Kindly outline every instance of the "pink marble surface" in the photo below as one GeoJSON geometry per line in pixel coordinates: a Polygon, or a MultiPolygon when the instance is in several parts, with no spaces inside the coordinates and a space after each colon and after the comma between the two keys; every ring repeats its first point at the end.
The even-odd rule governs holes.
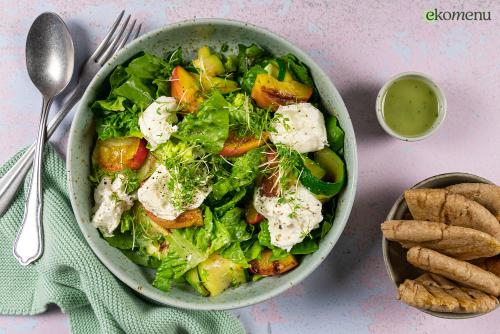
{"type": "MultiPolygon", "coordinates": [[[[1,162],[34,139],[41,99],[31,84],[24,68],[24,49],[25,37],[32,20],[41,12],[49,10],[59,13],[68,23],[80,51],[86,52],[103,34],[120,9],[125,8],[144,21],[144,30],[150,30],[169,23],[193,17],[223,17],[245,21],[262,26],[287,38],[309,53],[330,76],[342,95],[351,114],[358,140],[360,169],[358,195],[346,230],[332,253],[312,275],[300,285],[265,303],[235,311],[250,333],[451,333],[498,333],[499,311],[474,320],[450,321],[431,317],[395,301],[395,291],[386,274],[381,255],[379,225],[394,201],[405,188],[425,178],[439,173],[457,171],[471,172],[499,183],[500,103],[500,56],[500,4],[492,1],[411,1],[318,2],[314,1],[128,1],[56,0],[12,2],[3,0],[1,4],[0,47],[2,58],[0,65],[0,140],[1,162]],[[440,130],[432,137],[422,142],[408,143],[389,138],[378,126],[374,111],[375,98],[379,88],[393,74],[409,70],[427,73],[441,85],[448,100],[448,115],[440,130]],[[491,10],[491,22],[425,22],[424,11],[435,8],[446,10],[491,10]]],[[[36,317],[0,317],[0,333],[62,333],[70,331],[67,319],[55,307],[50,312],[36,317]]],[[[65,149],[67,122],[53,139],[62,153],[65,149]]]]}

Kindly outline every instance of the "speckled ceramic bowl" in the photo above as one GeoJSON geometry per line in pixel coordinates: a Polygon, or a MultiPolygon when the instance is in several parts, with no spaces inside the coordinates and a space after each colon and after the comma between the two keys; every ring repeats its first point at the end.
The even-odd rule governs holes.
{"type": "MultiPolygon", "coordinates": [[[[406,259],[406,250],[398,243],[394,241],[390,241],[382,237],[382,246],[385,265],[389,275],[397,287],[407,279],[414,279],[423,274],[423,271],[409,264],[406,259]]],[[[410,189],[425,188],[444,188],[451,185],[462,183],[487,183],[492,184],[492,182],[481,177],[471,174],[455,172],[437,175],[424,180],[415,185],[410,189]]],[[[387,220],[397,220],[412,219],[406,202],[403,193],[392,207],[386,219],[387,220]]],[[[453,313],[437,312],[418,308],[419,310],[437,317],[451,319],[464,319],[471,318],[483,315],[485,313],[453,313]]]]}
{"type": "Polygon", "coordinates": [[[357,180],[357,158],[355,136],[349,115],[339,93],[328,77],[309,56],[286,40],[264,29],[240,22],[217,19],[202,19],[181,22],[167,26],[144,35],[128,45],[107,63],[90,84],[82,99],[80,107],[75,116],[70,132],[67,160],[69,190],[72,206],[82,232],[92,249],[105,266],[122,281],[143,296],[156,302],[183,308],[209,310],[216,310],[237,308],[261,302],[279,294],[303,280],[324,260],[340,237],[349,216],[355,195],[357,180]],[[91,187],[88,180],[91,151],[95,138],[93,119],[89,106],[96,96],[97,91],[114,68],[140,51],[146,51],[161,55],[170,50],[180,47],[193,54],[202,45],[220,45],[227,42],[230,47],[236,48],[238,43],[256,43],[266,47],[277,56],[290,52],[294,54],[309,66],[325,107],[331,113],[337,116],[345,133],[345,155],[348,177],[347,186],[339,196],[335,222],[332,229],[321,242],[319,250],[313,254],[305,257],[297,268],[282,276],[266,278],[254,283],[249,283],[237,288],[228,290],[218,296],[208,298],[202,297],[188,287],[176,286],[168,292],[160,291],[152,286],[153,273],[132,263],[117,249],[110,246],[99,236],[98,231],[90,224],[92,201],[91,187]]]}

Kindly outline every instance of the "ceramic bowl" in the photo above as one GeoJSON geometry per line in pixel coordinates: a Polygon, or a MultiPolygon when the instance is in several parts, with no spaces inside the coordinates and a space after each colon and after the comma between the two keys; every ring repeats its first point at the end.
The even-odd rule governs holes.
{"type": "Polygon", "coordinates": [[[238,308],[261,302],[277,295],[303,280],[324,260],[340,237],[349,216],[355,195],[358,171],[355,135],[348,112],[337,90],[328,77],[309,56],[286,40],[264,29],[244,23],[219,19],[197,19],[169,25],[144,35],[128,45],[108,62],[91,82],[82,99],[70,130],[67,160],[68,181],[72,206],[81,230],[89,245],[100,260],[114,275],[141,295],[156,302],[183,308],[205,310],[217,310],[238,308]],[[337,117],[345,133],[345,155],[348,184],[339,196],[334,225],[326,237],[321,241],[319,250],[313,254],[303,258],[299,266],[290,272],[281,276],[271,277],[230,289],[218,296],[208,298],[200,296],[189,287],[181,285],[173,287],[169,292],[160,291],[151,285],[155,273],[133,264],[119,250],[112,247],[100,237],[98,231],[90,224],[92,203],[91,185],[88,180],[91,153],[95,140],[94,121],[89,106],[110,73],[118,65],[123,63],[141,51],[149,52],[160,55],[181,46],[190,58],[195,55],[195,51],[202,45],[216,46],[226,42],[230,48],[236,49],[239,43],[247,44],[254,43],[267,47],[271,52],[277,55],[293,53],[309,67],[326,110],[337,117]]]}
{"type": "Polygon", "coordinates": [[[392,77],[380,90],[377,96],[376,103],[376,113],[378,122],[385,132],[395,138],[406,141],[418,141],[428,137],[435,133],[443,122],[445,118],[447,110],[447,103],[446,98],[441,88],[427,75],[419,72],[403,72],[392,77]],[[429,129],[425,132],[417,136],[408,137],[400,134],[393,130],[386,122],[383,109],[384,107],[384,102],[386,93],[389,88],[395,81],[407,78],[412,78],[412,77],[420,80],[429,86],[433,91],[437,99],[438,105],[438,114],[437,118],[429,129]]]}
{"type": "MultiPolygon", "coordinates": [[[[384,260],[387,271],[390,277],[397,287],[407,279],[414,279],[425,272],[413,266],[407,262],[406,257],[407,250],[403,248],[400,244],[394,241],[390,241],[382,237],[382,247],[384,260]]],[[[492,182],[476,175],[464,173],[447,173],[434,176],[424,180],[411,187],[411,189],[426,188],[444,188],[451,185],[462,183],[487,183],[492,184],[492,182]]],[[[387,220],[399,220],[412,219],[403,194],[402,194],[392,207],[386,219],[387,220]]],[[[485,313],[463,313],[465,314],[454,313],[438,312],[417,308],[426,313],[437,317],[451,319],[462,319],[471,318],[483,315],[485,313]]]]}

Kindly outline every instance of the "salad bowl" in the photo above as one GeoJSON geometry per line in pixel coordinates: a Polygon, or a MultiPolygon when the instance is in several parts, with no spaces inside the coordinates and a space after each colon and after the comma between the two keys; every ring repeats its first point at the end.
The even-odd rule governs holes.
{"type": "Polygon", "coordinates": [[[357,159],[355,135],[349,115],[340,95],[328,77],[309,56],[286,40],[264,29],[241,22],[218,19],[196,19],[173,24],[151,32],[135,40],[114,56],[93,79],[83,97],[70,131],[67,160],[70,199],[80,228],[86,240],[98,258],[115,276],[145,298],[159,303],[182,308],[202,310],[219,310],[239,308],[261,302],[279,294],[303,280],[325,259],[338,240],[347,222],[354,200],[357,181],[357,159]],[[180,47],[188,54],[194,54],[197,49],[204,45],[219,45],[226,44],[230,48],[237,48],[237,44],[253,44],[265,46],[272,54],[281,55],[292,53],[308,66],[325,110],[336,117],[345,133],[344,154],[347,176],[346,186],[338,196],[334,222],[332,228],[320,242],[318,251],[304,257],[297,268],[283,275],[270,277],[229,290],[220,295],[207,298],[201,296],[183,285],[176,285],[168,292],[161,291],[152,286],[154,272],[134,264],[119,250],[110,246],[100,235],[98,231],[91,222],[92,212],[92,187],[89,179],[92,151],[95,141],[95,128],[94,117],[89,105],[96,99],[113,69],[141,52],[157,54],[180,47]]]}

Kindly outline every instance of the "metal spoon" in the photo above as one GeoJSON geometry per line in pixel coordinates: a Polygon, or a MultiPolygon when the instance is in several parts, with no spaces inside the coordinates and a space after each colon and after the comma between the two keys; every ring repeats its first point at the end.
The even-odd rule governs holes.
{"type": "Polygon", "coordinates": [[[37,140],[36,142],[31,181],[27,195],[22,225],[14,243],[13,254],[23,266],[37,260],[43,252],[42,209],[42,171],[43,153],[46,136],[46,127],[47,117],[54,97],[58,95],[68,84],[72,76],[74,65],[74,48],[71,36],[63,20],[56,14],[48,12],[42,14],[36,18],[29,31],[26,44],[26,62],[29,76],[34,84],[43,96],[43,101],[37,140]]]}

